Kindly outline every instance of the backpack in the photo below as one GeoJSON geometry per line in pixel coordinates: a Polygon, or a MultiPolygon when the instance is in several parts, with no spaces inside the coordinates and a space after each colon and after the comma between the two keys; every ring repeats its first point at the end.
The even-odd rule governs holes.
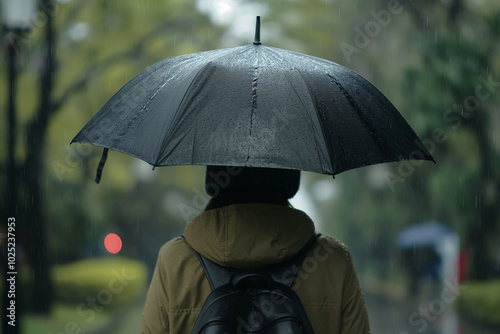
{"type": "Polygon", "coordinates": [[[291,287],[297,274],[308,251],[320,235],[316,233],[303,248],[293,257],[280,263],[269,266],[243,271],[221,266],[196,253],[212,289],[202,308],[191,333],[196,334],[228,334],[243,333],[290,334],[294,333],[313,334],[313,330],[302,304],[295,292],[291,287]]]}

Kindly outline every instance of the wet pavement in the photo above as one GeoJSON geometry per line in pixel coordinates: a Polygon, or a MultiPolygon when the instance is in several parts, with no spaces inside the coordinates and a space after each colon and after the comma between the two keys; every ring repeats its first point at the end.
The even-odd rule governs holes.
{"type": "Polygon", "coordinates": [[[382,296],[365,293],[365,299],[369,315],[372,334],[500,334],[500,330],[468,321],[460,318],[455,309],[453,302],[446,303],[445,298],[423,298],[403,300],[397,300],[382,296]]]}

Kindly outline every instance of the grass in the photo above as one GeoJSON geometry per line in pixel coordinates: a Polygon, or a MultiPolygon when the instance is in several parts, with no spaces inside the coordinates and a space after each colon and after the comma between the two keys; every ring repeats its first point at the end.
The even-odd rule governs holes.
{"type": "Polygon", "coordinates": [[[95,315],[92,321],[87,322],[88,318],[81,317],[75,305],[70,305],[57,303],[53,307],[53,309],[49,316],[28,314],[23,315],[22,329],[22,333],[55,334],[91,333],[96,330],[101,326],[110,321],[113,313],[104,311],[100,312],[95,312],[95,315]]]}
{"type": "Polygon", "coordinates": [[[140,325],[142,312],[144,305],[145,299],[144,299],[137,303],[129,310],[128,316],[123,319],[111,330],[105,334],[135,334],[139,333],[140,329],[140,325]]]}
{"type": "Polygon", "coordinates": [[[462,290],[461,294],[458,298],[458,311],[462,316],[472,320],[500,328],[500,279],[496,279],[496,280],[476,282],[471,282],[462,290]]]}
{"type": "MultiPolygon", "coordinates": [[[[56,296],[50,315],[41,315],[23,312],[20,325],[21,333],[56,334],[130,334],[139,332],[140,319],[145,297],[147,270],[143,264],[134,260],[118,257],[103,257],[83,260],[68,264],[54,266],[51,272],[56,296]]],[[[20,291],[26,291],[29,281],[25,278],[30,278],[32,275],[24,274],[18,277],[17,284],[20,291]]],[[[2,277],[0,285],[6,280],[2,277]]]]}
{"type": "Polygon", "coordinates": [[[82,317],[76,306],[72,305],[58,303],[54,305],[53,310],[50,316],[46,316],[27,314],[23,317],[22,328],[22,333],[27,334],[37,333],[38,334],[135,334],[139,332],[140,320],[141,315],[144,304],[144,298],[131,305],[112,309],[104,309],[99,312],[95,312],[94,316],[91,321],[88,317],[82,317]]]}

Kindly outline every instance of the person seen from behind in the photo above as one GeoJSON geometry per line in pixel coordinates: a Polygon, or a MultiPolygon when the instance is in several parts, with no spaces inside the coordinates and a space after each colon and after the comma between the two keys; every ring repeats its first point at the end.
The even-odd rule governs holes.
{"type": "MultiPolygon", "coordinates": [[[[207,166],[205,188],[211,199],[202,213],[187,224],[183,235],[167,242],[160,250],[141,319],[141,334],[190,333],[207,298],[212,290],[201,265],[194,251],[222,266],[242,270],[274,265],[291,258],[301,250],[315,234],[314,223],[305,213],[292,207],[289,202],[299,189],[300,171],[280,169],[220,166],[207,166]]],[[[296,277],[292,288],[299,297],[315,334],[366,334],[370,332],[367,311],[350,252],[344,244],[333,237],[321,235],[309,250],[296,277]]]]}

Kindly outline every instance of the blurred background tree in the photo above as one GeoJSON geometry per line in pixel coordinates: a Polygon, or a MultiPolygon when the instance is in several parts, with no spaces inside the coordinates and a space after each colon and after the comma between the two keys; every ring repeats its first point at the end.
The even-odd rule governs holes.
{"type": "MultiPolygon", "coordinates": [[[[112,165],[103,186],[96,188],[90,175],[98,152],[96,148],[68,146],[69,142],[82,124],[121,86],[132,76],[149,65],[168,56],[199,51],[217,46],[212,36],[219,28],[212,26],[207,17],[195,10],[193,2],[152,3],[146,7],[134,1],[61,1],[43,0],[39,4],[31,32],[23,35],[6,35],[5,39],[17,39],[19,46],[18,58],[19,76],[17,145],[15,159],[18,187],[16,212],[3,214],[16,217],[18,224],[17,246],[30,273],[31,296],[25,296],[25,308],[37,312],[49,312],[53,295],[50,280],[51,265],[104,253],[97,246],[108,229],[122,232],[125,242],[135,244],[138,230],[145,236],[147,247],[128,247],[122,253],[153,262],[160,245],[175,233],[167,231],[169,225],[180,234],[179,218],[170,216],[161,201],[169,187],[175,189],[175,181],[170,180],[163,184],[166,189],[156,188],[143,194],[145,183],[126,173],[131,162],[124,157],[116,165],[112,165]],[[135,205],[134,201],[142,200],[141,204],[135,205]]],[[[185,186],[190,184],[188,175],[176,179],[185,186]]],[[[6,164],[5,145],[2,145],[2,170],[6,164]]],[[[6,80],[2,80],[2,95],[7,91],[6,80]]],[[[2,190],[4,204],[8,194],[2,190]]],[[[2,225],[8,220],[2,215],[2,225]]]]}
{"type": "Polygon", "coordinates": [[[500,65],[498,59],[500,36],[500,16],[493,6],[488,16],[487,8],[481,8],[473,1],[455,0],[441,3],[429,2],[422,6],[408,5],[409,13],[420,37],[420,44],[417,49],[421,59],[421,66],[407,69],[405,86],[413,109],[423,111],[422,115],[428,119],[424,132],[430,139],[433,131],[442,132],[442,143],[435,143],[445,167],[428,175],[431,201],[435,217],[446,221],[463,233],[464,246],[470,249],[472,257],[471,274],[473,278],[486,279],[499,274],[498,262],[495,266],[491,246],[497,241],[493,237],[498,228],[499,221],[500,159],[497,141],[494,134],[499,130],[498,108],[500,83],[500,65]]]}
{"type": "MultiPolygon", "coordinates": [[[[443,1],[382,1],[336,2],[325,1],[292,2],[287,6],[274,1],[270,6],[269,17],[264,19],[274,22],[289,40],[293,35],[297,42],[286,40],[287,47],[334,61],[354,69],[373,82],[398,108],[427,146],[437,161],[437,165],[417,162],[382,165],[356,170],[339,175],[332,184],[336,184],[338,197],[324,209],[325,229],[331,233],[342,237],[357,256],[359,265],[386,276],[393,263],[396,236],[405,226],[424,221],[442,221],[459,233],[463,248],[471,251],[470,275],[474,278],[486,279],[499,274],[497,247],[500,217],[498,202],[500,159],[497,134],[500,124],[498,109],[500,82],[499,42],[500,34],[498,5],[492,1],[453,0],[443,1]]],[[[282,47],[279,37],[272,44],[282,47]]]]}

